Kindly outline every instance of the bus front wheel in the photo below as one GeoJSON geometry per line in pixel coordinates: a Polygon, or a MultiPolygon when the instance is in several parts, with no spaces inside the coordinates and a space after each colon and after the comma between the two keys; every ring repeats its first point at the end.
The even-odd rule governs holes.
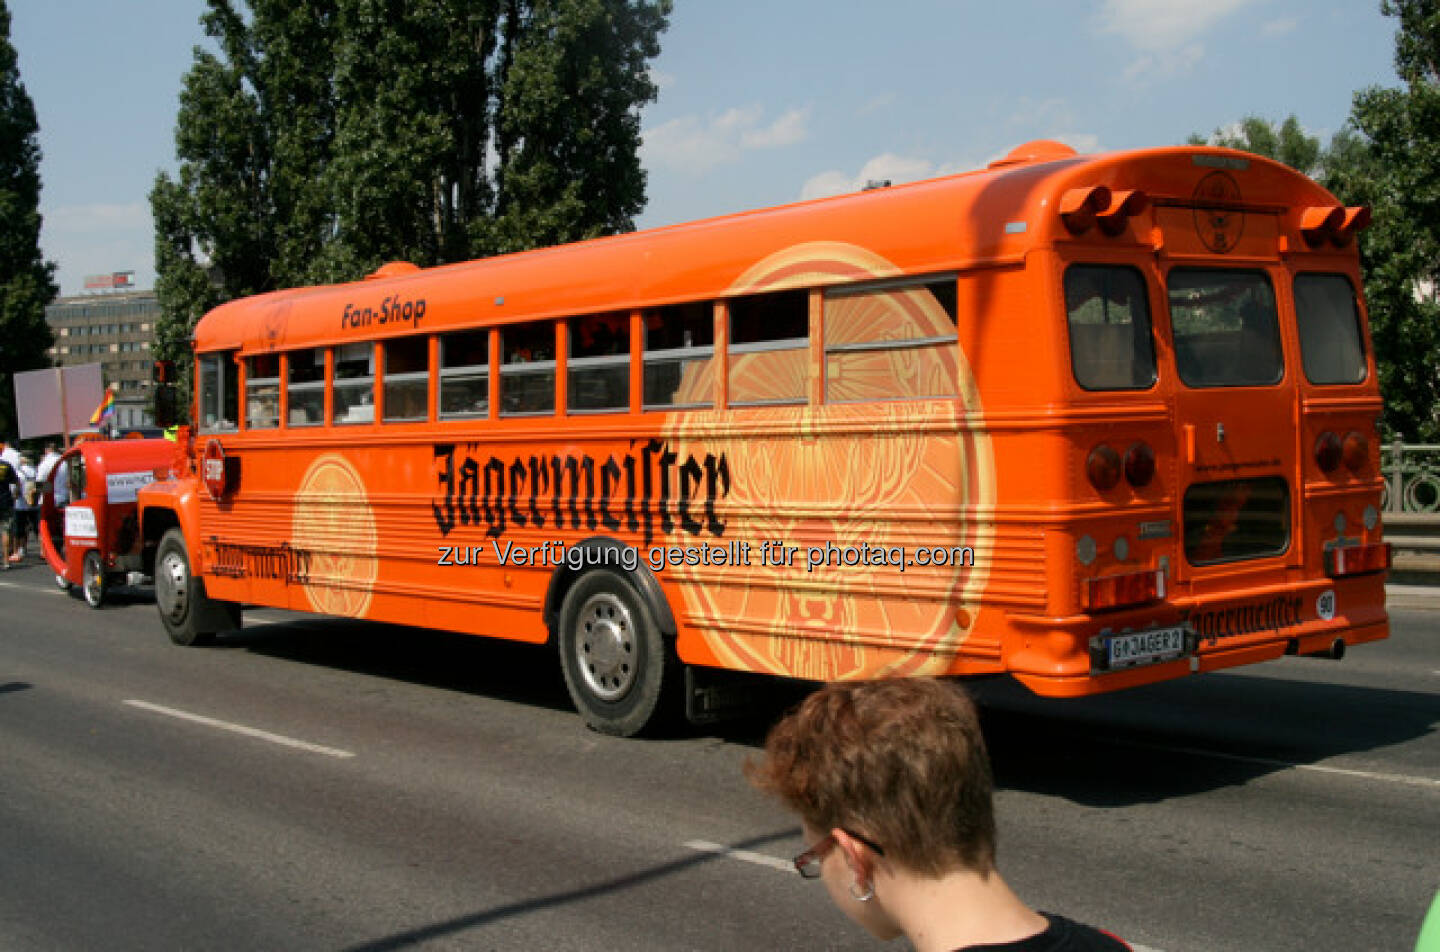
{"type": "Polygon", "coordinates": [[[676,690],[680,667],[661,635],[649,609],[628,580],[613,571],[597,569],[582,576],[565,596],[560,616],[558,645],[566,684],[574,704],[589,727],[601,733],[626,737],[635,735],[652,724],[676,690]]]}
{"type": "Polygon", "coordinates": [[[156,601],[163,624],[173,643],[184,646],[212,644],[216,632],[240,627],[238,605],[207,598],[203,579],[193,577],[183,534],[179,528],[172,528],[162,537],[156,553],[154,585],[156,601]]]}

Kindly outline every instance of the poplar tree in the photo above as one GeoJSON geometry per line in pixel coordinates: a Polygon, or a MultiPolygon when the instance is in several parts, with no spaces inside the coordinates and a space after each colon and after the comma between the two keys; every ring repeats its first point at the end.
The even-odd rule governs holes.
{"type": "Polygon", "coordinates": [[[1354,130],[1335,145],[1324,183],[1349,205],[1364,204],[1371,206],[1375,222],[1359,239],[1373,339],[1385,401],[1384,418],[1389,434],[1411,441],[1433,442],[1440,438],[1440,254],[1440,0],[1382,0],[1381,12],[1397,19],[1395,67],[1402,84],[1399,88],[1370,87],[1355,94],[1350,120],[1354,130]]]}
{"type": "Polygon", "coordinates": [[[183,88],[176,136],[179,173],[159,176],[151,197],[156,224],[157,290],[163,310],[162,356],[183,359],[192,324],[209,307],[236,296],[309,283],[357,279],[390,259],[426,266],[633,229],[634,217],[643,209],[645,178],[639,163],[639,109],[657,95],[648,71],[671,8],[670,0],[261,0],[210,0],[204,21],[220,52],[198,51],[183,88]]]}
{"type": "Polygon", "coordinates": [[[20,78],[16,52],[10,41],[11,16],[5,0],[0,0],[0,437],[14,437],[18,430],[12,377],[16,372],[50,366],[46,353],[54,338],[45,320],[44,309],[57,293],[54,277],[55,264],[43,261],[38,242],[41,227],[38,124],[33,104],[20,78]]]}

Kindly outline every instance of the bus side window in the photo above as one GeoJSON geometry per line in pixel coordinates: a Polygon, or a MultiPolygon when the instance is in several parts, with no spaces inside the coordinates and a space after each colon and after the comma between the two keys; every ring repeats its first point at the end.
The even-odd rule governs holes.
{"type": "Polygon", "coordinates": [[[573,412],[623,412],[629,410],[630,344],[629,313],[616,313],[573,318],[570,323],[567,374],[568,411],[573,412]]]}
{"type": "Polygon", "coordinates": [[[1153,385],[1157,377],[1146,284],[1142,275],[1134,268],[1119,266],[1073,265],[1065,271],[1064,285],[1073,375],[1077,383],[1086,390],[1146,389],[1153,385]]]}
{"type": "Polygon", "coordinates": [[[809,291],[800,289],[736,298],[730,302],[730,359],[729,392],[731,406],[804,403],[808,399],[809,291]]]}
{"type": "Polygon", "coordinates": [[[288,424],[292,426],[318,425],[322,422],[324,409],[324,391],[325,357],[323,348],[312,348],[293,352],[288,355],[288,424]]]}
{"type": "Polygon", "coordinates": [[[200,427],[203,432],[226,432],[237,430],[239,413],[238,371],[233,350],[219,353],[203,355],[199,360],[200,390],[200,427]]]}
{"type": "Polygon", "coordinates": [[[428,413],[429,366],[429,339],[423,335],[386,341],[383,346],[384,362],[383,396],[384,420],[388,422],[415,421],[426,420],[428,413]]]}
{"type": "Polygon", "coordinates": [[[501,348],[500,387],[501,415],[531,415],[553,413],[555,408],[555,325],[550,320],[528,324],[506,326],[500,330],[501,348]]]}
{"type": "Polygon", "coordinates": [[[955,277],[923,283],[895,282],[856,288],[837,288],[826,291],[824,329],[826,360],[826,402],[847,402],[956,396],[958,385],[957,299],[955,277]]]}
{"type": "Polygon", "coordinates": [[[644,312],[643,405],[645,409],[706,408],[713,404],[714,352],[714,309],[711,301],[676,304],[644,312]]]}
{"type": "Polygon", "coordinates": [[[374,346],[369,343],[340,344],[335,350],[332,392],[332,422],[341,424],[374,422],[374,346]]]}
{"type": "Polygon", "coordinates": [[[280,369],[279,354],[265,354],[247,358],[245,424],[247,429],[269,429],[279,427],[280,369]]]}

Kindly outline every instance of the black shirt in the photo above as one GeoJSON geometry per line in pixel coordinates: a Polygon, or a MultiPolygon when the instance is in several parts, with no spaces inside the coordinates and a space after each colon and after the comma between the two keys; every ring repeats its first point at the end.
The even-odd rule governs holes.
{"type": "Polygon", "coordinates": [[[7,461],[0,459],[0,510],[7,510],[13,508],[14,498],[12,487],[12,483],[19,483],[19,476],[14,467],[7,461]]]}
{"type": "Polygon", "coordinates": [[[1048,927],[1040,933],[1014,942],[968,946],[955,952],[1132,952],[1131,947],[1120,939],[1098,929],[1049,913],[1041,913],[1049,922],[1048,927]]]}

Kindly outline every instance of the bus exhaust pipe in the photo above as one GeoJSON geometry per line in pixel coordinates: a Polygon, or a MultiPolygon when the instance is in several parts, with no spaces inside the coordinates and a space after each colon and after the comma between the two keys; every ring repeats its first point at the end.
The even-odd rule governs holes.
{"type": "Polygon", "coordinates": [[[1339,661],[1345,656],[1346,646],[1344,639],[1337,637],[1331,642],[1329,646],[1319,651],[1309,652],[1303,655],[1304,657],[1321,658],[1339,661]]]}

